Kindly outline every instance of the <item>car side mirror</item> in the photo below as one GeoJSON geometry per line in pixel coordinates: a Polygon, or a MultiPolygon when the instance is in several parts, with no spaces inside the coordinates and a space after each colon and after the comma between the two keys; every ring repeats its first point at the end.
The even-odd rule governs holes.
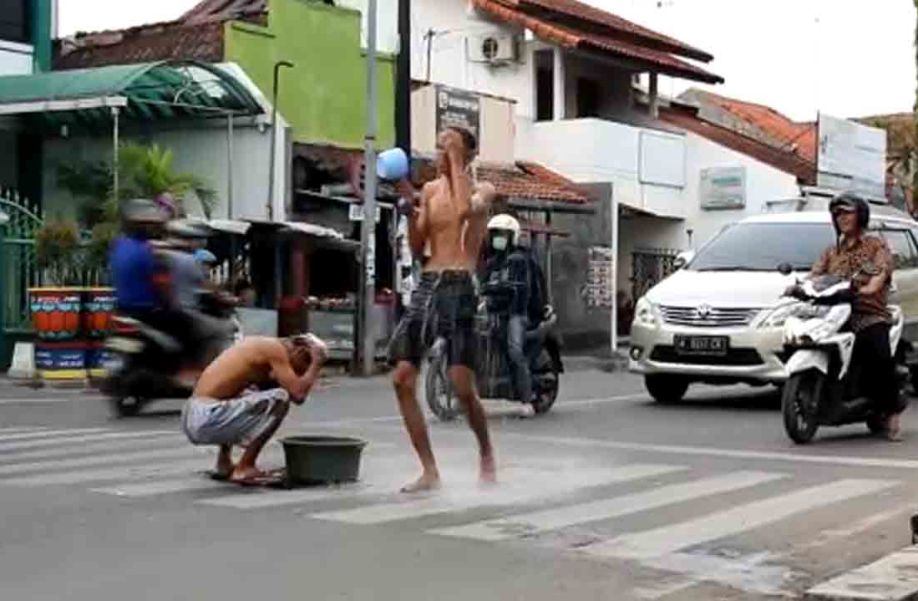
{"type": "Polygon", "coordinates": [[[787,276],[793,273],[793,266],[789,263],[784,262],[778,265],[777,269],[782,275],[787,276]]]}
{"type": "Polygon", "coordinates": [[[677,270],[683,269],[686,266],[691,262],[695,255],[695,250],[687,250],[689,251],[684,251],[677,254],[674,260],[674,268],[677,270]]]}

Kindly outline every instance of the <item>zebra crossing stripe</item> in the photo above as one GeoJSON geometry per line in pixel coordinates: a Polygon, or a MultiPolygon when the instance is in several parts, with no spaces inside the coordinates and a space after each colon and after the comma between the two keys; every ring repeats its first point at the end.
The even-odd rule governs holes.
{"type": "Polygon", "coordinates": [[[71,434],[81,434],[100,433],[112,430],[108,428],[80,428],[76,429],[30,431],[0,435],[0,442],[14,441],[19,440],[43,438],[59,436],[71,434]]]}
{"type": "Polygon", "coordinates": [[[46,430],[46,428],[40,427],[7,427],[5,428],[0,428],[0,435],[10,434],[14,434],[30,432],[35,432],[43,430],[46,430]]]}
{"type": "Polygon", "coordinates": [[[208,457],[201,450],[185,446],[181,448],[151,450],[128,453],[98,455],[68,459],[62,459],[0,465],[0,476],[15,475],[36,471],[53,470],[135,462],[142,460],[181,458],[192,458],[196,452],[203,457],[208,457]]]}
{"type": "Polygon", "coordinates": [[[749,471],[740,471],[684,483],[669,485],[642,492],[512,516],[453,527],[431,530],[435,534],[480,540],[494,541],[537,534],[579,524],[611,519],[696,499],[734,491],[778,480],[787,477],[783,474],[749,471]]]}
{"type": "Polygon", "coordinates": [[[167,444],[172,449],[176,448],[178,444],[185,441],[184,437],[173,433],[167,434],[159,434],[144,436],[120,437],[114,440],[106,440],[73,446],[60,446],[16,453],[7,455],[0,454],[0,465],[7,463],[48,458],[61,456],[84,455],[102,452],[117,452],[121,449],[128,450],[133,450],[167,444]]]}
{"type": "Polygon", "coordinates": [[[292,490],[281,490],[275,491],[253,490],[252,492],[221,496],[217,498],[200,500],[195,503],[205,505],[245,510],[287,506],[338,498],[350,499],[356,496],[363,496],[380,493],[379,489],[359,484],[331,487],[321,487],[292,490]]]}
{"type": "Polygon", "coordinates": [[[115,468],[103,468],[91,470],[72,470],[61,472],[53,472],[0,480],[0,486],[31,487],[80,484],[92,482],[113,481],[120,481],[132,479],[153,478],[203,470],[209,466],[201,459],[196,459],[169,463],[160,462],[152,464],[129,465],[115,468]]]}
{"type": "Polygon", "coordinates": [[[583,552],[594,556],[630,559],[646,559],[663,556],[697,545],[775,523],[799,513],[890,488],[899,483],[894,481],[863,479],[845,479],[750,503],[683,522],[641,532],[630,533],[608,540],[598,542],[579,548],[583,552]]]}
{"type": "Polygon", "coordinates": [[[505,484],[494,488],[458,496],[443,494],[416,500],[372,505],[349,510],[325,512],[312,515],[313,518],[357,524],[375,524],[432,515],[482,506],[495,506],[512,504],[584,488],[615,484],[668,474],[687,469],[681,466],[644,464],[635,464],[608,469],[577,482],[564,483],[556,490],[547,489],[544,483],[518,488],[505,484]]]}
{"type": "Polygon", "coordinates": [[[171,493],[192,491],[237,488],[233,484],[213,480],[204,475],[199,475],[190,477],[137,483],[117,484],[110,487],[91,489],[96,492],[124,497],[137,498],[171,493]]]}
{"type": "Polygon", "coordinates": [[[177,434],[172,430],[147,431],[129,432],[107,432],[103,430],[102,433],[78,436],[65,436],[54,438],[43,438],[35,440],[25,440],[4,444],[0,443],[0,458],[4,457],[1,453],[66,444],[78,444],[86,442],[94,442],[104,440],[110,440],[153,437],[177,434]]]}

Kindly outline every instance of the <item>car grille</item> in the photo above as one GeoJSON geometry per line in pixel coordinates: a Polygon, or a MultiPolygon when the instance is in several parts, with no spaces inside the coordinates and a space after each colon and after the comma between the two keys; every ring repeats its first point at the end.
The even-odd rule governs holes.
{"type": "Polygon", "coordinates": [[[661,363],[673,363],[695,365],[722,366],[730,366],[734,367],[762,365],[764,362],[761,356],[755,349],[743,348],[730,348],[724,356],[696,355],[687,355],[678,353],[675,347],[668,345],[657,345],[651,353],[650,360],[661,363]]]}
{"type": "Polygon", "coordinates": [[[749,325],[761,310],[757,308],[707,308],[703,310],[697,307],[686,307],[660,306],[663,319],[666,323],[678,325],[714,327],[736,327],[749,325]]]}

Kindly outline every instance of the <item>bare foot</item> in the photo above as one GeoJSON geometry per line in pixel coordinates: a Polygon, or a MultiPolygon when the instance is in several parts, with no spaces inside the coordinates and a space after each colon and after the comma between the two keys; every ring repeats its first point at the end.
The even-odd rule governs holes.
{"type": "Polygon", "coordinates": [[[480,461],[480,475],[479,480],[482,485],[492,485],[497,483],[497,473],[495,461],[493,456],[483,456],[480,461]]]}
{"type": "Polygon", "coordinates": [[[437,490],[441,487],[441,481],[438,473],[429,473],[425,472],[415,481],[404,486],[400,490],[400,492],[408,494],[437,490]]]}
{"type": "Polygon", "coordinates": [[[230,458],[221,454],[218,458],[217,463],[214,469],[213,474],[214,477],[220,479],[229,479],[236,467],[230,458]]]}
{"type": "Polygon", "coordinates": [[[899,414],[893,414],[888,419],[886,425],[886,437],[889,441],[898,442],[902,441],[899,420],[899,414]]]}

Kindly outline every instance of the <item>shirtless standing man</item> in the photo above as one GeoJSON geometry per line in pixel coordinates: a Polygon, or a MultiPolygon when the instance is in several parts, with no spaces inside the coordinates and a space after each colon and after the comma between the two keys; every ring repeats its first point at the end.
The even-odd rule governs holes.
{"type": "Polygon", "coordinates": [[[393,380],[401,414],[413,446],[422,464],[422,474],[416,481],[402,488],[403,493],[437,489],[440,485],[440,476],[432,450],[425,419],[416,398],[416,384],[421,362],[425,352],[438,337],[445,338],[450,380],[479,444],[481,482],[496,481],[496,466],[484,411],[476,392],[474,375],[476,349],[474,322],[478,301],[474,275],[481,245],[485,235],[489,204],[494,196],[494,188],[489,184],[475,185],[468,169],[478,147],[474,136],[465,129],[449,128],[440,135],[437,142],[439,177],[423,187],[419,204],[412,203],[409,214],[409,243],[414,254],[419,257],[429,242],[430,256],[424,265],[421,280],[412,295],[411,301],[390,342],[389,360],[395,367],[393,380]]]}
{"type": "Polygon", "coordinates": [[[327,354],[325,343],[309,334],[285,339],[258,337],[247,338],[226,350],[210,364],[200,377],[191,397],[182,410],[182,426],[187,437],[194,445],[220,445],[214,477],[242,484],[259,484],[269,476],[256,468],[255,461],[265,445],[274,434],[289,411],[290,402],[299,405],[303,403],[316,381],[327,354]],[[232,463],[232,448],[236,445],[247,447],[237,465],[232,463]],[[257,389],[266,385],[275,387],[262,392],[257,389]]]}

